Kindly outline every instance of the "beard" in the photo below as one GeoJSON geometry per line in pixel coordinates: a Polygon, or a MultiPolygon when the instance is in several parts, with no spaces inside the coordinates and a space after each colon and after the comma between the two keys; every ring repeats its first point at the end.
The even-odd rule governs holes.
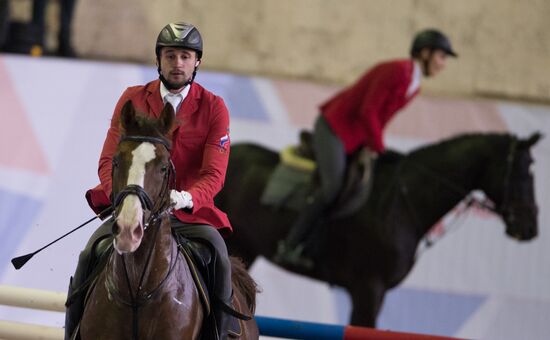
{"type": "Polygon", "coordinates": [[[191,76],[191,77],[185,80],[181,81],[175,81],[166,79],[164,76],[160,66],[160,61],[158,61],[157,72],[158,70],[159,78],[164,85],[168,90],[178,90],[183,88],[184,86],[189,85],[194,81],[198,67],[195,67],[191,76]]]}
{"type": "Polygon", "coordinates": [[[183,88],[183,87],[189,83],[189,79],[175,82],[177,81],[171,81],[167,79],[162,75],[160,75],[160,78],[163,83],[168,90],[174,90],[183,88]]]}

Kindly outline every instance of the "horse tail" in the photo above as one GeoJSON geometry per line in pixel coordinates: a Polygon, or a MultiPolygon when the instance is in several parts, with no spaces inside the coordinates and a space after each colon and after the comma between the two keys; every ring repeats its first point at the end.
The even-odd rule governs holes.
{"type": "Polygon", "coordinates": [[[246,269],[243,261],[239,258],[230,255],[231,264],[232,268],[232,279],[234,284],[238,290],[242,293],[244,297],[251,314],[255,314],[256,300],[256,294],[260,291],[257,284],[250,275],[246,269]]]}

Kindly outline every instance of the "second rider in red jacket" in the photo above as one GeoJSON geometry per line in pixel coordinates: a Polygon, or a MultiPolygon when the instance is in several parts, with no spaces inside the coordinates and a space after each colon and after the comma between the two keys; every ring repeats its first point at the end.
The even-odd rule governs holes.
{"type": "Polygon", "coordinates": [[[313,145],[322,187],[317,189],[295,222],[285,240],[280,242],[274,261],[311,270],[314,264],[305,246],[307,240],[315,230],[316,223],[327,214],[340,191],[344,182],[347,156],[364,147],[371,153],[373,160],[377,153],[384,152],[383,130],[392,117],[419,93],[421,77],[431,77],[436,75],[445,67],[447,55],[456,57],[449,40],[443,33],[433,29],[428,29],[418,33],[413,40],[410,59],[396,60],[381,63],[366,72],[356,83],[340,92],[319,107],[321,112],[316,122],[313,133],[313,145]]]}

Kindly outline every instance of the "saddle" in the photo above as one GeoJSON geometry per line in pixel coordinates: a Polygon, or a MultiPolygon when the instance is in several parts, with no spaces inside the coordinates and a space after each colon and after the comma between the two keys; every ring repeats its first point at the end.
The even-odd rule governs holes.
{"type": "MultiPolygon", "coordinates": [[[[280,152],[280,161],[271,175],[261,197],[261,203],[276,209],[288,209],[296,211],[302,210],[306,204],[308,198],[319,185],[319,178],[312,146],[312,133],[305,131],[300,131],[300,144],[289,146],[280,152]]],[[[361,149],[348,157],[344,183],[329,217],[343,217],[353,214],[366,202],[372,186],[372,175],[375,163],[369,151],[361,149]]]]}
{"type": "MultiPolygon", "coordinates": [[[[203,330],[201,338],[204,340],[215,339],[216,336],[207,331],[216,328],[211,306],[212,302],[208,293],[209,290],[213,291],[213,287],[215,280],[214,265],[210,265],[217,259],[212,255],[215,254],[209,243],[199,240],[188,239],[176,233],[174,233],[179,249],[185,257],[188,263],[198,291],[206,311],[206,316],[202,328],[203,330]]],[[[228,337],[237,338],[242,335],[241,320],[250,320],[249,316],[243,314],[242,307],[238,304],[238,300],[233,297],[232,306],[228,306],[218,300],[213,302],[221,305],[217,308],[222,308],[225,312],[233,316],[228,326],[228,337]]]]}

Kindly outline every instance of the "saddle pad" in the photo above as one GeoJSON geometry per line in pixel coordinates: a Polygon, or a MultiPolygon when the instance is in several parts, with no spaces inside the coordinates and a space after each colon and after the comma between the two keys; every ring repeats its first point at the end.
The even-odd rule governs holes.
{"type": "Polygon", "coordinates": [[[306,200],[310,192],[309,185],[312,179],[313,173],[309,171],[305,171],[280,163],[273,172],[265,188],[260,201],[265,205],[271,206],[277,209],[284,208],[299,211],[305,206],[306,200]]]}

